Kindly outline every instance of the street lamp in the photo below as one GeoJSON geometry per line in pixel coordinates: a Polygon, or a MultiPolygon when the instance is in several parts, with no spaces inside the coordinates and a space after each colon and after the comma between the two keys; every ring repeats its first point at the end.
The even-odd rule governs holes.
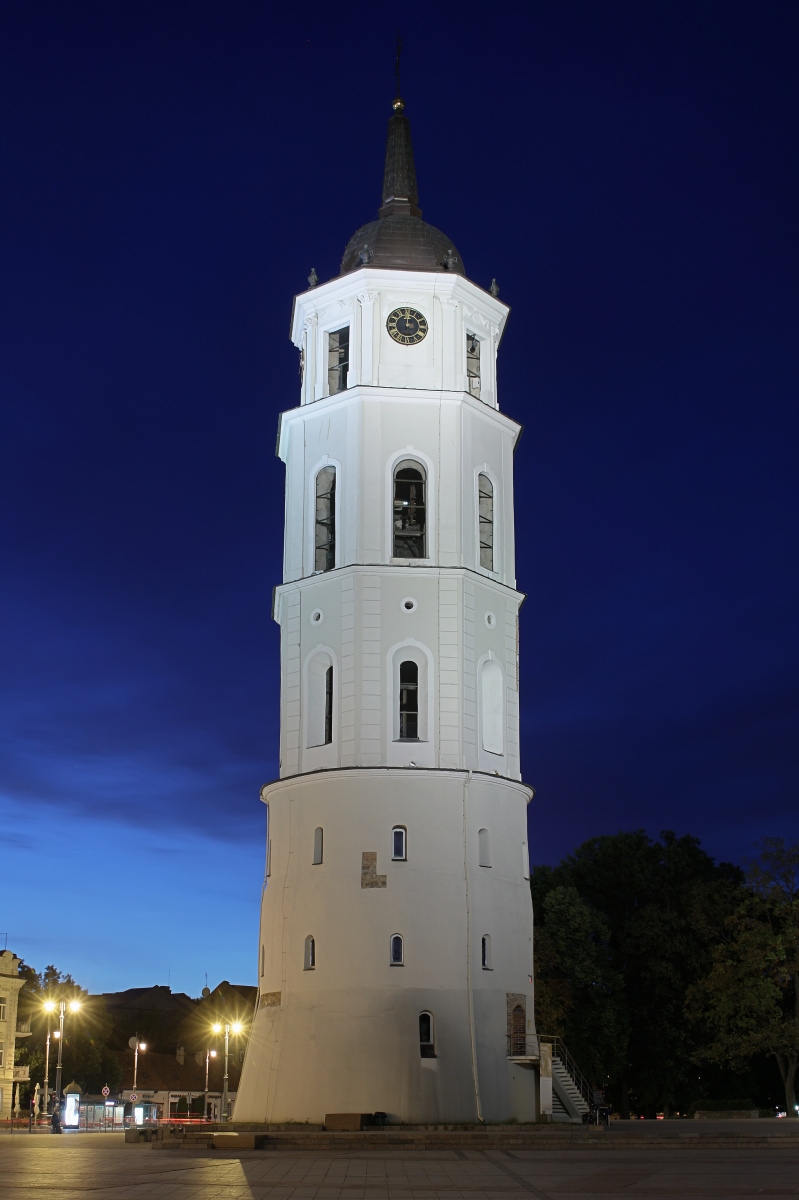
{"type": "Polygon", "coordinates": [[[49,1062],[51,1031],[50,1024],[50,1016],[54,1011],[56,1006],[54,1001],[46,1000],[43,1005],[44,1011],[48,1014],[46,1048],[45,1070],[44,1093],[44,1111],[46,1115],[49,1108],[49,1062]]]}
{"type": "MultiPolygon", "coordinates": [[[[232,1023],[226,1022],[224,1026],[225,1034],[225,1067],[223,1081],[222,1110],[221,1118],[223,1122],[227,1122],[228,1090],[228,1067],[229,1045],[229,1034],[232,1032],[237,1035],[241,1030],[242,1026],[239,1022],[232,1023]]],[[[215,1023],[212,1030],[216,1033],[220,1033],[222,1028],[221,1023],[215,1023]]]]}
{"type": "Polygon", "coordinates": [[[137,1079],[138,1055],[140,1050],[143,1054],[147,1049],[146,1043],[140,1042],[137,1036],[129,1038],[129,1047],[134,1050],[134,1060],[133,1091],[135,1094],[137,1079]]]}
{"type": "Polygon", "coordinates": [[[208,1107],[208,1095],[209,1073],[209,1061],[211,1057],[216,1057],[217,1051],[214,1049],[207,1048],[206,1059],[205,1080],[204,1103],[204,1117],[207,1117],[208,1107]]]}
{"type": "Polygon", "coordinates": [[[55,1087],[56,1095],[56,1099],[60,1101],[61,1089],[62,1055],[64,1020],[67,1004],[71,1012],[77,1012],[80,1008],[80,1001],[74,1000],[68,1002],[62,999],[59,1003],[59,1032],[55,1035],[59,1040],[55,1087]]]}

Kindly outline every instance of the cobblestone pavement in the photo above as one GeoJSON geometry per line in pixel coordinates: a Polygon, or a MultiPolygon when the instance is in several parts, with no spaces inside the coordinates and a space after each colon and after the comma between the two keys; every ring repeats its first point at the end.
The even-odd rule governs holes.
{"type": "Polygon", "coordinates": [[[125,1146],[116,1135],[75,1135],[62,1138],[16,1136],[13,1145],[0,1142],[0,1195],[5,1200],[70,1200],[98,1196],[113,1200],[385,1200],[524,1200],[528,1198],[576,1200],[596,1196],[658,1200],[684,1200],[707,1197],[799,1197],[799,1145],[757,1149],[693,1150],[543,1151],[465,1150],[370,1152],[352,1155],[245,1152],[239,1157],[212,1151],[155,1151],[148,1146],[125,1146]]]}

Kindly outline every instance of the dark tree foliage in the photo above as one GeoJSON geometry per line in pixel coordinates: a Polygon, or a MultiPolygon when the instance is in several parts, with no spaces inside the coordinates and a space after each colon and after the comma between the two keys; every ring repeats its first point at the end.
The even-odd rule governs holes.
{"type": "Polygon", "coordinates": [[[625,1115],[631,1111],[653,1115],[657,1111],[684,1110],[704,1092],[696,1059],[697,1041],[683,1014],[687,989],[710,970],[714,947],[723,935],[725,921],[740,900],[744,874],[735,865],[716,862],[702,850],[697,839],[664,831],[659,842],[652,841],[643,830],[590,839],[556,867],[536,867],[531,879],[536,928],[536,1017],[539,1031],[558,1033],[594,1084],[605,1086],[615,1107],[625,1115]]]}
{"type": "Polygon", "coordinates": [[[23,963],[20,970],[26,981],[20,993],[20,1019],[31,1019],[31,1036],[17,1042],[15,1063],[28,1065],[30,1077],[27,1094],[23,1085],[23,1102],[33,1093],[37,1082],[43,1086],[45,1075],[46,1046],[48,1027],[51,1033],[49,1067],[49,1086],[54,1089],[58,1051],[58,1040],[54,1035],[59,1026],[58,1010],[48,1015],[43,1006],[45,1001],[80,1001],[79,1011],[66,1013],[62,1057],[62,1088],[75,1080],[86,1094],[99,1094],[105,1083],[114,1091],[121,1081],[121,1069],[117,1058],[109,1046],[111,1026],[102,998],[90,996],[76,984],[71,975],[61,973],[54,965],[48,965],[41,974],[23,963]]]}
{"type": "Polygon", "coordinates": [[[757,844],[761,855],[747,864],[747,888],[734,912],[725,920],[725,936],[716,947],[709,972],[688,990],[686,1014],[705,1036],[697,1056],[708,1061],[735,1066],[760,1056],[772,1056],[779,1070],[784,1089],[786,1115],[797,1117],[795,1084],[799,1062],[799,843],[787,846],[781,838],[764,838],[757,844]]]}

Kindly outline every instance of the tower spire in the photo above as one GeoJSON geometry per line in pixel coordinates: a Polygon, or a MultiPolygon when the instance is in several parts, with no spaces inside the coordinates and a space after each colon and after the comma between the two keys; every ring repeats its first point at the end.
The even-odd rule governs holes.
{"type": "MultiPolygon", "coordinates": [[[[404,103],[398,95],[393,104],[394,111],[388,122],[388,132],[381,207],[379,216],[399,215],[421,217],[421,211],[418,207],[418,192],[409,120],[404,114],[404,103]]],[[[397,81],[399,84],[399,55],[401,43],[398,37],[397,72],[397,81]]]]}

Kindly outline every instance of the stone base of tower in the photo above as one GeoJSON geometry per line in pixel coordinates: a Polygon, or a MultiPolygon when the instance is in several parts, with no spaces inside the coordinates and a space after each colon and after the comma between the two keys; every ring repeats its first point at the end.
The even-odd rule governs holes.
{"type": "MultiPolygon", "coordinates": [[[[437,994],[437,1019],[451,1031],[445,1047],[437,1047],[436,1058],[421,1058],[417,1038],[397,1034],[401,1029],[413,1030],[420,1008],[429,1003],[429,991],[423,995],[345,991],[329,994],[322,1010],[295,1004],[290,1010],[264,1009],[256,1015],[234,1113],[235,1122],[283,1123],[287,1121],[321,1123],[329,1112],[386,1112],[389,1123],[478,1123],[478,1100],[475,1089],[467,1015],[462,993],[437,994]]],[[[537,1120],[535,1071],[507,1060],[504,1051],[477,1038],[481,1120],[488,1122],[529,1122],[537,1120]]],[[[504,995],[484,999],[483,1007],[496,1009],[500,1018],[506,1002],[504,995]]],[[[484,1015],[487,1027],[499,1025],[484,1015]]]]}
{"type": "Polygon", "coordinates": [[[320,1122],[331,1112],[386,1112],[389,1122],[417,1124],[531,1121],[537,1120],[537,1070],[518,1059],[535,1047],[532,986],[532,911],[527,867],[526,810],[530,790],[516,781],[470,772],[379,768],[322,772],[286,779],[264,789],[269,811],[268,881],[262,904],[259,995],[234,1113],[235,1122],[320,1122]],[[394,829],[405,830],[405,858],[392,856],[394,829]],[[401,961],[393,961],[392,938],[402,937],[401,961]]]}

